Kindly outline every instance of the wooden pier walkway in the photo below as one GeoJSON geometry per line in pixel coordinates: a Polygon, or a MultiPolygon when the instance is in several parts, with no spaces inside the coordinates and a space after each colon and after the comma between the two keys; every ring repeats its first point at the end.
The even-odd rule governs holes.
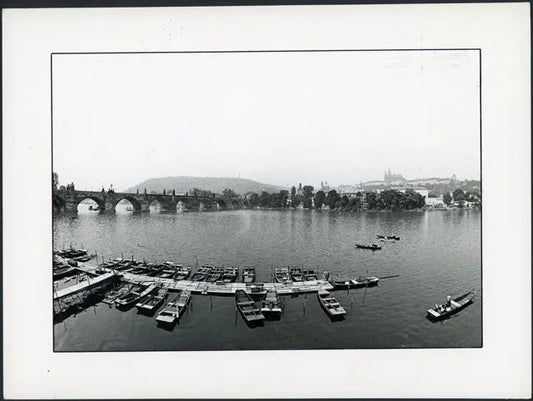
{"type": "MultiPolygon", "coordinates": [[[[175,291],[190,290],[192,293],[206,295],[234,295],[239,288],[250,294],[264,294],[269,290],[274,290],[281,295],[286,295],[302,293],[310,293],[317,292],[322,289],[327,290],[333,289],[333,287],[328,281],[320,280],[297,282],[275,283],[271,282],[263,283],[244,283],[240,282],[228,283],[199,282],[187,280],[176,281],[170,278],[161,278],[138,274],[134,274],[126,272],[116,272],[124,281],[137,283],[141,282],[152,283],[159,283],[170,291],[175,291]]],[[[79,263],[78,269],[90,273],[94,273],[98,267],[85,263],[79,263]]],[[[113,270],[105,268],[107,274],[113,274],[113,270]]]]}
{"type": "Polygon", "coordinates": [[[84,291],[96,288],[105,284],[111,281],[116,278],[116,274],[112,272],[107,272],[94,277],[89,277],[83,281],[73,285],[54,292],[53,300],[55,301],[75,294],[84,291]]]}
{"type": "Polygon", "coordinates": [[[236,291],[240,289],[249,294],[264,294],[269,290],[274,290],[280,295],[286,295],[317,292],[322,289],[327,290],[333,289],[333,287],[328,281],[320,280],[297,282],[275,283],[253,283],[249,284],[240,282],[228,283],[223,283],[199,282],[187,280],[176,281],[172,279],[167,279],[133,274],[125,272],[121,274],[123,280],[137,283],[141,282],[152,283],[159,283],[170,291],[177,291],[188,290],[192,293],[206,295],[234,295],[236,291]]]}

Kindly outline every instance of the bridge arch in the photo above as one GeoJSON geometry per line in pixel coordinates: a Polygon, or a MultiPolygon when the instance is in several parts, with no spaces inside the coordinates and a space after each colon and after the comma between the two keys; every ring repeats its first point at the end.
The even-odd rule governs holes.
{"type": "Polygon", "coordinates": [[[164,204],[158,199],[156,198],[149,201],[148,210],[149,208],[150,213],[161,213],[164,209],[164,204]]]}
{"type": "Polygon", "coordinates": [[[121,201],[126,200],[132,205],[133,209],[133,211],[140,211],[142,210],[142,206],[140,202],[132,196],[125,195],[117,198],[113,205],[113,210],[117,211],[116,210],[116,207],[121,201]]]}
{"type": "MultiPolygon", "coordinates": [[[[82,203],[87,200],[90,200],[97,204],[98,209],[96,210],[101,211],[105,210],[105,202],[101,199],[95,196],[87,195],[89,196],[84,196],[79,198],[76,202],[75,211],[78,212],[80,211],[79,208],[82,203]]],[[[92,205],[90,205],[87,210],[93,210],[93,209],[92,205]]]]}

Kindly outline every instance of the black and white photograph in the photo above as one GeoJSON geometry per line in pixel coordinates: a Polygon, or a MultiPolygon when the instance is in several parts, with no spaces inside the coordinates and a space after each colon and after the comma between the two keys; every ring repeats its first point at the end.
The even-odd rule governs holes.
{"type": "Polygon", "coordinates": [[[3,344],[4,398],[324,398],[522,398],[531,394],[531,150],[529,4],[488,4],[352,5],[3,9],[3,344]]]}
{"type": "Polygon", "coordinates": [[[377,50],[148,53],[122,54],[52,54],[51,64],[53,131],[54,351],[220,350],[439,347],[480,347],[482,343],[480,124],[480,51],[475,49],[377,50]]]}

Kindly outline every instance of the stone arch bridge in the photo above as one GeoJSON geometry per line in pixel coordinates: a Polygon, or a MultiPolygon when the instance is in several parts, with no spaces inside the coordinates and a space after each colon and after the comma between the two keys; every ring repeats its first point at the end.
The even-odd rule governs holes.
{"type": "Polygon", "coordinates": [[[163,194],[133,193],[128,193],[108,191],[92,191],[71,190],[67,191],[60,191],[54,192],[53,197],[54,210],[57,212],[71,212],[76,213],[78,206],[83,200],[90,199],[97,203],[100,211],[109,212],[114,212],[117,204],[124,199],[128,200],[132,205],[134,211],[141,212],[148,212],[153,201],[157,201],[160,205],[162,212],[191,211],[216,210],[225,208],[225,203],[222,199],[215,196],[211,197],[203,197],[187,195],[163,194]]]}

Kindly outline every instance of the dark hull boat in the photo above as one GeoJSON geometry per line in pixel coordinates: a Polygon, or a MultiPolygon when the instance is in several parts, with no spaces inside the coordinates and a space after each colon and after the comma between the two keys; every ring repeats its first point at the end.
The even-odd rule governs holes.
{"type": "Polygon", "coordinates": [[[314,270],[310,269],[303,271],[303,274],[305,281],[314,281],[318,279],[318,275],[317,274],[314,270]]]}
{"type": "Polygon", "coordinates": [[[238,278],[239,268],[235,267],[227,267],[224,274],[222,275],[221,280],[222,282],[226,283],[235,282],[238,278]]]}
{"type": "Polygon", "coordinates": [[[175,280],[186,280],[189,276],[191,272],[192,268],[190,267],[177,266],[177,271],[174,277],[175,280]]]}
{"type": "Polygon", "coordinates": [[[400,238],[399,236],[391,235],[387,236],[378,234],[377,237],[377,238],[381,239],[390,240],[400,240],[400,238]]]}
{"type": "Polygon", "coordinates": [[[209,275],[206,280],[208,282],[216,282],[222,280],[222,278],[224,274],[224,268],[222,267],[214,267],[209,275]]]}
{"type": "Polygon", "coordinates": [[[301,269],[299,268],[292,268],[290,272],[291,277],[293,281],[298,282],[300,282],[304,280],[304,277],[301,269]]]}
{"type": "Polygon", "coordinates": [[[471,291],[467,293],[453,299],[449,297],[445,303],[441,304],[436,304],[434,308],[427,310],[427,315],[429,319],[436,320],[441,320],[454,314],[465,308],[467,306],[471,304],[476,293],[475,290],[471,290],[471,291]]]}
{"type": "Polygon", "coordinates": [[[236,305],[243,318],[246,322],[250,324],[263,322],[265,318],[260,309],[246,292],[242,290],[236,290],[235,297],[236,305]]]}
{"type": "Polygon", "coordinates": [[[341,306],[339,302],[333,297],[331,295],[328,291],[324,290],[319,290],[317,296],[320,303],[325,312],[333,319],[342,319],[346,313],[345,309],[341,306]]]}
{"type": "Polygon", "coordinates": [[[355,244],[355,247],[361,249],[379,250],[383,249],[382,248],[382,247],[375,244],[370,245],[360,244],[355,244]]]}
{"type": "Polygon", "coordinates": [[[371,276],[369,277],[359,277],[355,279],[345,280],[340,280],[331,282],[335,289],[353,289],[367,287],[377,286],[379,281],[378,277],[371,276]]]}

